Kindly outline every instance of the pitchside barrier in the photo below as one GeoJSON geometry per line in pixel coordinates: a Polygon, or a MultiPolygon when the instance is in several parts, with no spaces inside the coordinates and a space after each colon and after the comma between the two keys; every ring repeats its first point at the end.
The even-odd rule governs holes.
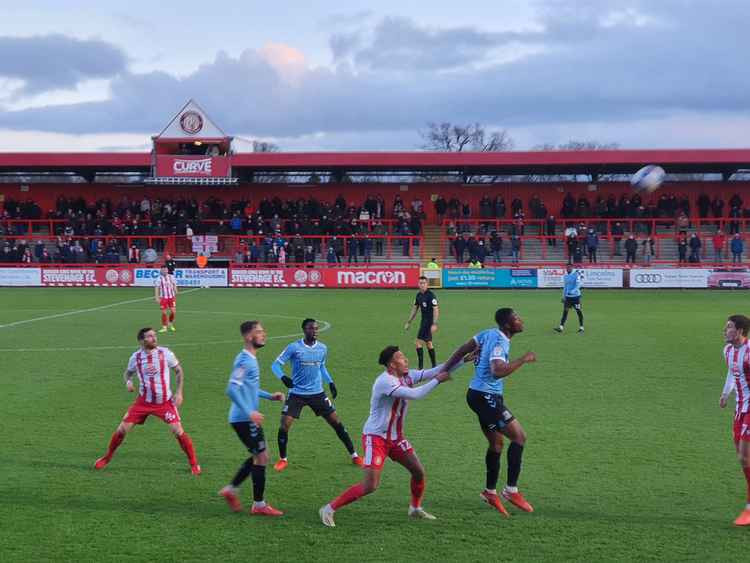
{"type": "MultiPolygon", "coordinates": [[[[175,277],[179,287],[329,288],[416,288],[421,271],[418,264],[386,264],[368,267],[276,267],[272,265],[246,266],[223,268],[176,268],[175,277]]],[[[750,268],[728,266],[723,268],[576,268],[583,278],[584,288],[619,288],[650,289],[685,288],[750,289],[750,268]]],[[[160,269],[130,265],[39,265],[35,266],[0,267],[0,286],[31,287],[153,287],[160,269]]],[[[439,274],[444,288],[495,288],[510,289],[561,288],[565,268],[495,268],[477,269],[452,267],[430,271],[439,274]]]]}

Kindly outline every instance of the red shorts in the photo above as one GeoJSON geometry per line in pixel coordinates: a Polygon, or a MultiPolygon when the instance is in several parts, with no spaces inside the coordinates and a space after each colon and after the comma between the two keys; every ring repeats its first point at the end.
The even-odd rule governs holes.
{"type": "Polygon", "coordinates": [[[399,462],[404,459],[407,455],[414,452],[410,443],[405,439],[401,439],[397,441],[389,441],[379,436],[375,435],[366,434],[362,437],[364,453],[364,467],[381,470],[387,457],[397,462],[399,462]]]}
{"type": "Polygon", "coordinates": [[[176,304],[176,299],[174,298],[161,298],[160,301],[160,307],[162,310],[167,309],[175,308],[176,304]]]}
{"type": "Polygon", "coordinates": [[[161,404],[153,404],[137,399],[128,410],[123,420],[124,422],[138,424],[143,424],[150,415],[156,416],[169,424],[177,423],[181,421],[177,408],[171,400],[161,404]]]}
{"type": "Polygon", "coordinates": [[[739,445],[739,441],[750,442],[750,413],[740,413],[735,415],[733,427],[733,431],[734,443],[739,445]]]}

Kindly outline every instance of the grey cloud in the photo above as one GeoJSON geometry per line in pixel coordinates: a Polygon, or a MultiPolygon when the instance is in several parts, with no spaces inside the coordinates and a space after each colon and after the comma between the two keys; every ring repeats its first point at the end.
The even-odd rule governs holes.
{"type": "Polygon", "coordinates": [[[25,84],[15,92],[14,96],[32,95],[55,89],[72,89],[80,82],[87,79],[105,78],[112,77],[126,69],[127,58],[123,51],[117,47],[104,41],[93,39],[83,40],[55,34],[41,36],[25,37],[0,37],[0,76],[22,80],[25,84]]]}
{"type": "Polygon", "coordinates": [[[485,32],[472,27],[457,27],[445,29],[431,29],[420,26],[408,18],[396,17],[386,17],[374,27],[370,44],[353,53],[355,63],[377,70],[414,70],[425,71],[456,68],[474,62],[482,62],[493,48],[506,45],[514,41],[538,35],[534,33],[498,32],[485,32]]]}
{"type": "MultiPolygon", "coordinates": [[[[112,100],[101,102],[0,113],[0,127],[71,132],[157,132],[188,97],[195,97],[228,133],[286,137],[322,132],[335,133],[417,130],[430,120],[475,121],[513,128],[543,128],[544,124],[617,123],[619,128],[630,120],[660,120],[682,112],[748,115],[749,76],[742,72],[750,41],[743,27],[750,14],[750,3],[726,0],[717,18],[705,18],[707,3],[662,0],[657,3],[587,2],[574,13],[555,12],[556,2],[547,2],[539,20],[541,31],[511,35],[464,28],[429,30],[416,34],[406,33],[420,28],[412,21],[387,19],[343,49],[348,59],[334,68],[314,68],[303,73],[291,86],[256,52],[249,49],[236,58],[221,53],[188,76],[179,78],[165,73],[134,74],[123,71],[112,83],[112,100]],[[491,63],[482,51],[511,40],[522,45],[543,45],[543,50],[507,63],[491,63]],[[628,7],[654,18],[654,26],[633,26],[626,17],[611,27],[601,27],[600,18],[610,10],[628,7]],[[419,72],[403,63],[391,65],[373,52],[377,46],[390,49],[388,57],[400,52],[419,72]],[[463,45],[457,54],[445,55],[446,45],[463,45]],[[435,63],[443,57],[449,58],[436,69],[435,63]],[[470,63],[485,63],[478,69],[470,63]]],[[[608,139],[619,140],[614,132],[608,139]]]]}

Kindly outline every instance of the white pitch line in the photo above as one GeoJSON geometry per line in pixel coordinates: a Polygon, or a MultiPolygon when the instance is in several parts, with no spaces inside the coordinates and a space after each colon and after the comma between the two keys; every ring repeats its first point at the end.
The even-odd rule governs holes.
{"type": "MultiPolygon", "coordinates": [[[[146,301],[155,299],[150,295],[149,297],[127,300],[91,308],[75,310],[57,314],[27,319],[6,324],[0,325],[0,329],[13,327],[40,321],[53,319],[102,310],[122,305],[133,303],[146,301]]],[[[202,288],[194,288],[180,292],[179,295],[183,295],[197,291],[202,288]]]]}
{"type": "MultiPolygon", "coordinates": [[[[136,345],[112,345],[110,346],[78,347],[38,348],[10,348],[0,349],[0,353],[13,352],[29,353],[44,352],[68,352],[91,351],[114,350],[125,349],[132,350],[136,345]]],[[[228,340],[180,343],[181,342],[170,343],[170,347],[177,349],[181,347],[191,347],[218,344],[226,344],[233,343],[238,345],[242,343],[237,338],[228,340]]],[[[295,334],[280,335],[268,337],[267,340],[271,340],[296,337],[302,333],[293,333],[295,334]]],[[[326,321],[320,320],[321,326],[318,332],[324,332],[332,328],[332,324],[326,321]]]]}

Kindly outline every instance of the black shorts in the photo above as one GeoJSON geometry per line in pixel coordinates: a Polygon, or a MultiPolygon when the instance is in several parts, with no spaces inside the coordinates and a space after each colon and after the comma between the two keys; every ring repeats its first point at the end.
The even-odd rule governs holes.
{"type": "Polygon", "coordinates": [[[581,300],[580,296],[576,296],[578,297],[565,297],[564,303],[564,307],[567,308],[571,308],[580,309],[581,307],[580,298],[581,300]]]}
{"type": "Polygon", "coordinates": [[[282,415],[286,415],[298,419],[304,406],[308,406],[312,409],[316,416],[327,416],[336,411],[335,407],[331,401],[324,392],[311,395],[298,395],[290,392],[282,409],[282,415]]]}
{"type": "Polygon", "coordinates": [[[467,404],[477,415],[480,425],[483,430],[501,430],[515,419],[513,415],[508,408],[504,405],[503,396],[479,391],[470,388],[467,392],[467,404]]]}
{"type": "Polygon", "coordinates": [[[417,339],[427,342],[432,341],[432,331],[431,329],[433,322],[432,320],[428,321],[422,321],[420,324],[419,330],[417,335],[417,339]]]}
{"type": "Polygon", "coordinates": [[[249,420],[244,422],[235,422],[230,424],[244,445],[252,455],[257,455],[266,450],[266,446],[263,429],[249,420]]]}

